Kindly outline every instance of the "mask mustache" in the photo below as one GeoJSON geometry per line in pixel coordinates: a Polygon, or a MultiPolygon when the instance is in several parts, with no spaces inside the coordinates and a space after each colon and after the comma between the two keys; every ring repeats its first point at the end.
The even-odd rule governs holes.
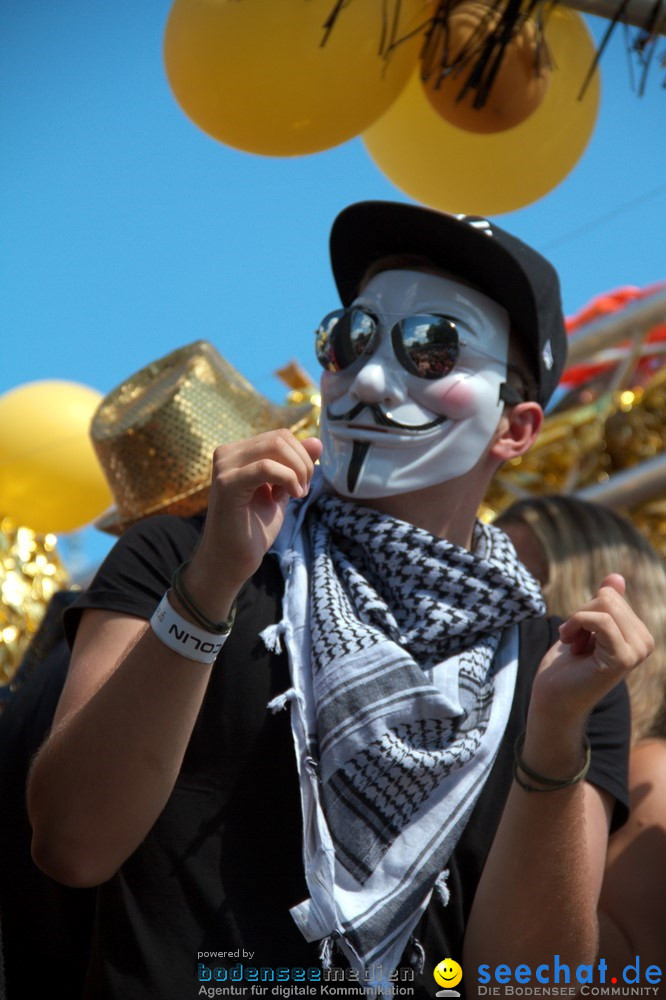
{"type": "Polygon", "coordinates": [[[441,415],[426,423],[418,425],[405,424],[395,420],[383,412],[378,406],[369,403],[359,402],[349,410],[341,414],[333,414],[328,406],[326,410],[326,415],[331,422],[342,421],[351,421],[365,409],[370,410],[376,425],[414,432],[419,432],[431,429],[445,422],[449,418],[441,415]]]}

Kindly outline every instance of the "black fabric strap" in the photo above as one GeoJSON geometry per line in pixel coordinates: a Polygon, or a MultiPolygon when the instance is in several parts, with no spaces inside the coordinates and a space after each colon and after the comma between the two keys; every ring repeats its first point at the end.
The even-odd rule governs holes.
{"type": "Polygon", "coordinates": [[[230,632],[234,622],[236,613],[236,600],[233,604],[227,619],[220,621],[214,621],[207,616],[196,603],[185,586],[182,578],[184,570],[189,566],[189,561],[185,561],[178,566],[173,575],[171,585],[176,597],[198,625],[210,632],[224,636],[230,632]]]}

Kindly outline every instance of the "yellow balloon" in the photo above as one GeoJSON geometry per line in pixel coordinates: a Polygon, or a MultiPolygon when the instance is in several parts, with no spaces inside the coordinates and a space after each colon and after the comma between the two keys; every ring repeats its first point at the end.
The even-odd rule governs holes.
{"type": "Polygon", "coordinates": [[[539,199],[566,177],[584,151],[597,119],[600,86],[597,72],[581,102],[576,99],[594,55],[594,43],[581,16],[560,6],[550,11],[545,32],[555,67],[548,90],[539,108],[522,123],[509,130],[487,135],[466,132],[444,121],[429,104],[417,71],[390,110],[363,134],[364,143],[373,159],[390,180],[414,199],[444,211],[469,214],[492,215],[513,211],[539,199]]]}
{"type": "Polygon", "coordinates": [[[438,70],[445,45],[450,66],[469,47],[471,38],[475,38],[475,47],[481,50],[486,39],[496,29],[504,8],[490,6],[489,0],[461,0],[449,13],[446,26],[438,35],[433,70],[423,85],[429,101],[440,116],[457,127],[477,133],[501,132],[519,124],[533,114],[545,97],[551,79],[551,69],[547,60],[542,57],[543,64],[537,74],[539,36],[535,19],[525,17],[508,44],[484,105],[480,109],[473,106],[478,91],[471,87],[461,99],[462,88],[472,71],[473,58],[462,72],[452,72],[440,81],[438,70]]]}
{"type": "Polygon", "coordinates": [[[395,47],[387,61],[379,52],[383,32],[382,4],[373,0],[357,0],[342,7],[324,46],[324,26],[335,5],[332,0],[175,0],[166,25],[164,55],[167,76],[175,97],[187,115],[207,133],[226,144],[253,153],[282,156],[313,153],[343,142],[362,132],[386,110],[404,87],[418,58],[424,32],[418,30],[432,14],[432,0],[402,0],[395,38],[401,38],[416,30],[414,37],[395,47]]]}
{"type": "Polygon", "coordinates": [[[0,396],[0,516],[9,517],[39,533],[59,533],[74,530],[88,523],[112,504],[112,498],[88,435],[90,420],[102,397],[100,393],[86,386],[68,381],[46,380],[24,384],[0,396]]]}

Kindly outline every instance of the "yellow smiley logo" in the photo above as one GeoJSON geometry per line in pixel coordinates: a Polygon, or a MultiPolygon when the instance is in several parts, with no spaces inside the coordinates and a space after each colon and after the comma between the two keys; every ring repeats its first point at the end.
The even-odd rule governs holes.
{"type": "Polygon", "coordinates": [[[460,964],[450,958],[444,958],[435,968],[433,974],[435,980],[437,984],[445,988],[455,987],[461,981],[463,974],[460,964]]]}

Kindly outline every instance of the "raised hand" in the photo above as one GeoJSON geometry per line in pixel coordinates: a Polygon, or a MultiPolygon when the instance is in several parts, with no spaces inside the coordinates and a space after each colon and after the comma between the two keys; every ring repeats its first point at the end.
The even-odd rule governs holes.
{"type": "Polygon", "coordinates": [[[555,719],[559,716],[580,718],[585,717],[598,701],[653,652],[654,644],[651,634],[624,599],[625,580],[618,574],[610,574],[602,582],[595,596],[560,626],[559,640],[544,657],[534,682],[531,709],[555,719]]]}
{"type": "Polygon", "coordinates": [[[228,612],[231,601],[243,584],[258,568],[281,528],[288,499],[304,497],[308,492],[316,461],[321,453],[321,442],[313,437],[300,442],[288,429],[279,429],[218,447],[214,454],[208,514],[200,543],[187,571],[187,586],[211,618],[223,618],[228,612]]]}

